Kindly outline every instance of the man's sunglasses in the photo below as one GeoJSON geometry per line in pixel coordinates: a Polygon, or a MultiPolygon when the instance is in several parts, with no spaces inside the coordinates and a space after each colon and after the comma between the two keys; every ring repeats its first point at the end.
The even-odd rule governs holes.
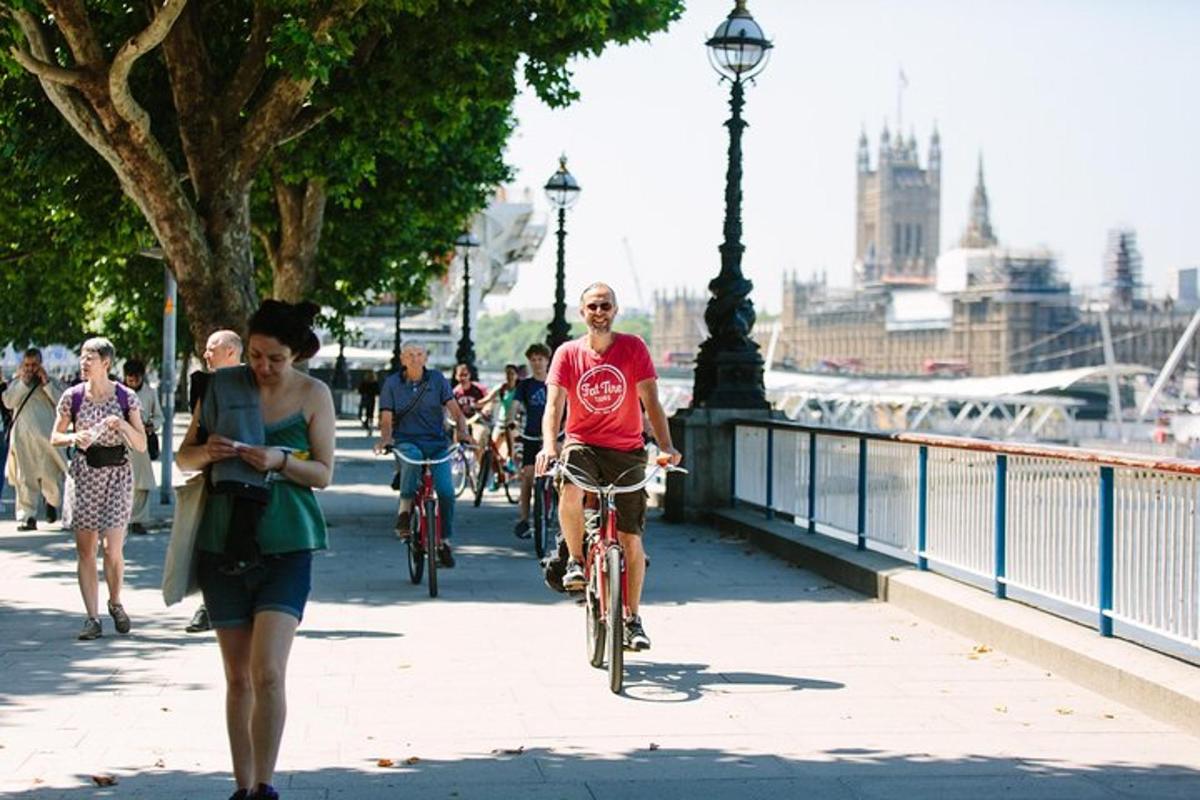
{"type": "Polygon", "coordinates": [[[598,311],[602,311],[606,312],[612,310],[613,304],[609,302],[602,302],[600,303],[590,303],[586,304],[586,309],[593,312],[598,311]]]}

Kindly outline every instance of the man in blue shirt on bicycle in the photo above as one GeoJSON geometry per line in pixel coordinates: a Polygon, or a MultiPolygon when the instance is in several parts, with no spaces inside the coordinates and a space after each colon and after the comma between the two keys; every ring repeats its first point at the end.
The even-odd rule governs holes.
{"type": "Polygon", "coordinates": [[[534,466],[537,454],[541,447],[542,419],[547,397],[546,377],[551,354],[547,346],[539,342],[529,346],[525,353],[532,373],[531,377],[520,380],[516,387],[512,412],[515,417],[523,409],[525,416],[524,425],[520,435],[523,445],[521,471],[521,487],[519,501],[519,518],[513,531],[518,538],[528,538],[530,534],[530,502],[534,480],[534,466]]]}
{"type": "MultiPolygon", "coordinates": [[[[380,437],[374,446],[375,453],[384,452],[389,443],[398,452],[414,460],[441,458],[450,444],[444,423],[447,413],[455,423],[458,441],[470,443],[466,422],[446,377],[438,371],[426,369],[427,351],[423,345],[413,342],[403,344],[401,355],[402,371],[387,377],[380,395],[380,437]]],[[[442,567],[453,567],[455,562],[448,541],[453,530],[455,495],[450,461],[446,461],[431,467],[443,523],[442,542],[438,555],[442,567]]],[[[404,538],[409,535],[411,509],[421,471],[420,467],[400,462],[400,503],[396,526],[397,537],[404,538]]]]}

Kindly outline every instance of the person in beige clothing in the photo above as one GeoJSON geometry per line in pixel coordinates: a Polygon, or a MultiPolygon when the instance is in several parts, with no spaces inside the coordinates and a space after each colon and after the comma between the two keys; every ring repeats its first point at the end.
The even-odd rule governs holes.
{"type": "Polygon", "coordinates": [[[5,477],[14,487],[16,495],[16,518],[21,521],[20,530],[35,530],[40,496],[45,498],[48,522],[55,522],[62,504],[62,484],[66,470],[66,462],[61,450],[50,445],[50,434],[54,425],[56,405],[62,393],[62,387],[48,376],[43,366],[41,352],[35,347],[25,352],[20,369],[3,394],[2,402],[14,415],[5,477]]]}
{"type": "MultiPolygon", "coordinates": [[[[130,453],[134,476],[133,508],[130,524],[130,534],[147,534],[147,526],[151,521],[150,507],[152,494],[157,487],[149,452],[134,451],[130,453]]],[[[140,401],[143,424],[147,435],[157,432],[162,427],[164,416],[157,394],[145,380],[145,363],[137,359],[128,359],[123,366],[124,384],[136,393],[140,401]]]]}

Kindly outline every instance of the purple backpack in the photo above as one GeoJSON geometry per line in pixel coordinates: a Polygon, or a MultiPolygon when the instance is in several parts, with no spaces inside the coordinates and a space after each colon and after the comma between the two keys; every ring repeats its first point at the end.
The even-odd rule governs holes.
{"type": "MultiPolygon", "coordinates": [[[[74,426],[86,392],[86,384],[80,383],[68,389],[67,392],[70,396],[71,421],[74,426]]],[[[121,383],[114,382],[116,398],[123,414],[128,422],[131,405],[131,391],[121,383]]]]}

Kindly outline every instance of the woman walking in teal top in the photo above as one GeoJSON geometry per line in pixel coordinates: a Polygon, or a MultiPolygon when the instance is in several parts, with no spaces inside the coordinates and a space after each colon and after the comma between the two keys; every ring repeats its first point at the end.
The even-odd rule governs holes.
{"type": "Polygon", "coordinates": [[[253,535],[255,556],[231,568],[227,545],[235,504],[241,514],[246,502],[234,494],[210,492],[198,535],[199,584],[220,645],[227,683],[226,721],[237,789],[230,800],[270,800],[279,796],[272,785],[286,714],[285,677],[291,646],[311,588],[312,552],[327,547],[325,522],[312,490],[328,486],[332,479],[336,418],[331,395],[325,384],[293,369],[293,362],[313,356],[320,344],[311,327],[318,308],[311,303],[291,304],[267,300],[249,322],[248,365],[228,368],[230,381],[214,380],[195,415],[177,457],[181,469],[200,470],[234,458],[251,468],[251,478],[265,476],[264,504],[253,535]],[[241,442],[205,429],[204,420],[220,420],[221,409],[247,416],[246,402],[222,404],[221,385],[235,385],[240,378],[256,389],[260,420],[251,413],[247,431],[263,431],[262,442],[241,442]],[[204,402],[213,404],[205,415],[204,402]]]}

